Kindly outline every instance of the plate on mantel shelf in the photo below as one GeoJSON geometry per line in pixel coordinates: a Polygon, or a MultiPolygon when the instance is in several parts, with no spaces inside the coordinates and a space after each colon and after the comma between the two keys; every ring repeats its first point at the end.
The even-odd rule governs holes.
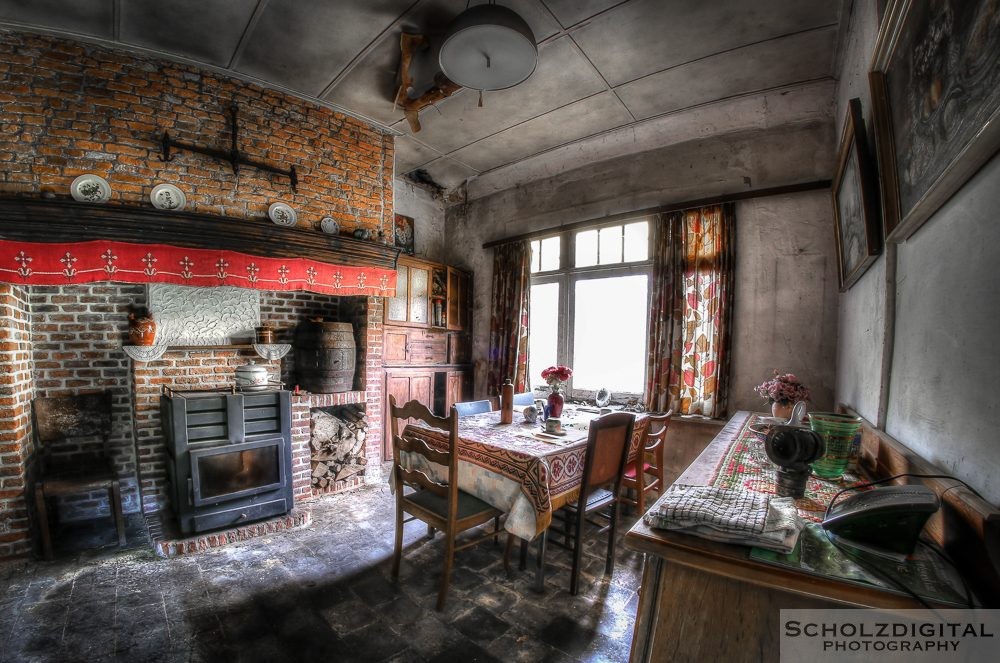
{"type": "Polygon", "coordinates": [[[81,202],[101,203],[106,202],[110,199],[111,189],[107,181],[103,178],[94,174],[83,174],[74,179],[70,186],[70,192],[74,200],[81,202]]]}
{"type": "Polygon", "coordinates": [[[168,183],[164,183],[155,186],[150,193],[150,198],[154,207],[161,210],[174,210],[181,211],[186,205],[186,196],[177,186],[168,183]]]}
{"type": "Polygon", "coordinates": [[[276,202],[271,204],[268,210],[268,215],[272,222],[280,226],[292,227],[296,225],[297,216],[295,210],[287,204],[282,202],[276,202]]]}

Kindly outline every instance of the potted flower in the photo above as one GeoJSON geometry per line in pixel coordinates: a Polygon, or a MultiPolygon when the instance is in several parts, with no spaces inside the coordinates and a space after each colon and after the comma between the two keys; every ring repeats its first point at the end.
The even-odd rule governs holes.
{"type": "Polygon", "coordinates": [[[788,419],[791,415],[793,404],[799,401],[806,401],[810,399],[810,390],[792,373],[781,374],[774,369],[774,377],[755,387],[755,391],[765,400],[770,403],[773,416],[788,419]]]}
{"type": "Polygon", "coordinates": [[[548,367],[542,371],[541,376],[550,386],[551,392],[548,399],[549,412],[547,416],[557,418],[561,415],[564,404],[564,397],[561,390],[565,382],[569,380],[573,373],[570,367],[562,365],[558,365],[548,367]]]}

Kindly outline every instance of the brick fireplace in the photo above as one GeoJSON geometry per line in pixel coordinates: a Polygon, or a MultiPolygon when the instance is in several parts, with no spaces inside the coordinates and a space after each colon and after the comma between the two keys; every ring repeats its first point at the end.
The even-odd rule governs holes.
{"type": "MultiPolygon", "coordinates": [[[[0,163],[6,175],[0,186],[0,240],[58,242],[109,239],[239,251],[252,255],[300,256],[329,264],[363,265],[391,254],[393,207],[393,138],[361,121],[295,97],[182,64],[53,37],[0,31],[0,64],[7,84],[0,106],[0,123],[17,129],[0,133],[0,163]],[[298,182],[294,191],[285,178],[251,168],[233,169],[194,153],[176,153],[169,162],[160,160],[160,139],[165,131],[178,140],[210,147],[228,146],[227,109],[238,105],[242,150],[249,159],[297,170],[298,182]],[[43,215],[68,199],[71,181],[83,173],[99,174],[113,191],[106,204],[63,206],[58,223],[43,215]],[[150,209],[149,190],[159,182],[174,183],[187,194],[188,208],[169,219],[150,209]],[[279,228],[266,219],[270,203],[281,200],[298,211],[296,228],[279,228]],[[321,218],[336,218],[345,236],[360,228],[371,236],[370,242],[326,236],[318,229],[321,218]],[[226,231],[207,232],[209,220],[224,218],[226,231]],[[102,215],[112,217],[118,225],[102,226],[102,215]],[[177,242],[162,238],[169,228],[177,242]]],[[[123,353],[129,310],[146,305],[145,285],[110,281],[67,285],[25,285],[9,274],[0,281],[0,558],[26,554],[32,549],[30,495],[33,448],[31,400],[36,397],[109,390],[114,396],[110,453],[122,477],[125,512],[160,513],[170,506],[158,397],[164,385],[179,389],[229,387],[235,367],[258,358],[250,347],[172,348],[156,361],[135,362],[123,353]]],[[[260,320],[277,328],[279,343],[292,343],[297,322],[316,315],[353,324],[358,353],[354,390],[336,394],[303,394],[292,401],[294,497],[296,505],[310,496],[309,409],[359,403],[370,422],[382,422],[381,366],[383,298],[372,296],[336,296],[311,291],[261,291],[260,320]]],[[[60,518],[73,519],[108,513],[106,497],[84,495],[59,505],[60,518]]],[[[295,388],[294,351],[282,359],[266,363],[271,376],[295,388]]],[[[380,458],[381,426],[371,425],[364,444],[367,458],[380,458]]],[[[329,488],[340,491],[365,480],[356,475],[329,488]]]]}

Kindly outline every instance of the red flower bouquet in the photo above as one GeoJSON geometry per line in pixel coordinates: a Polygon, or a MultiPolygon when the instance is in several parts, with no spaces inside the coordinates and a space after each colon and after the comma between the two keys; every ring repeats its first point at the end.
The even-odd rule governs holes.
{"type": "Polygon", "coordinates": [[[560,385],[569,380],[573,373],[570,367],[562,365],[548,367],[541,372],[541,377],[550,385],[560,385]]]}

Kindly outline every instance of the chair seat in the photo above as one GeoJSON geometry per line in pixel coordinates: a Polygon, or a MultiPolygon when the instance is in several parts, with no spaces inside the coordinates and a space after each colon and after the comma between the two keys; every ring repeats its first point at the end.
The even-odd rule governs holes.
{"type": "MultiPolygon", "coordinates": [[[[614,502],[615,498],[612,492],[604,488],[597,488],[587,496],[585,511],[588,512],[601,508],[614,502]]],[[[574,513],[577,509],[577,503],[573,502],[566,505],[564,508],[574,513]]]]}
{"type": "MultiPolygon", "coordinates": [[[[485,521],[500,513],[497,509],[476,497],[459,489],[458,493],[457,520],[464,520],[481,514],[485,521]]],[[[403,496],[403,502],[410,502],[442,518],[447,518],[447,499],[433,493],[428,490],[419,490],[403,496]]]]}
{"type": "MultiPolygon", "coordinates": [[[[636,471],[636,463],[634,462],[626,467],[624,474],[625,478],[632,480],[635,480],[637,476],[636,471]]],[[[654,466],[648,462],[644,462],[643,467],[643,474],[653,474],[655,470],[654,466]]]]}

